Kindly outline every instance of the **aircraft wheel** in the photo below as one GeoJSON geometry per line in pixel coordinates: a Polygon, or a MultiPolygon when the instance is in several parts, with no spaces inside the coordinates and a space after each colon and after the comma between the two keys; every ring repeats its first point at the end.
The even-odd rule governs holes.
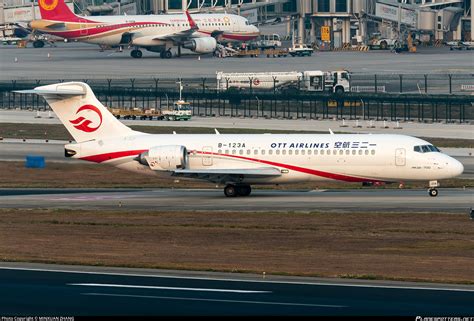
{"type": "Polygon", "coordinates": [[[228,184],[230,185],[226,185],[225,189],[224,187],[224,192],[225,196],[229,197],[233,197],[237,196],[237,193],[235,185],[234,185],[228,184]]]}
{"type": "Polygon", "coordinates": [[[164,58],[168,59],[172,58],[172,54],[170,50],[167,50],[164,54],[164,58]]]}
{"type": "Polygon", "coordinates": [[[140,50],[136,50],[136,54],[135,58],[141,58],[143,55],[142,51],[140,50]]]}
{"type": "Polygon", "coordinates": [[[36,48],[43,48],[44,46],[44,42],[40,40],[35,40],[33,43],[33,47],[36,48]]]}
{"type": "Polygon", "coordinates": [[[250,185],[237,185],[237,194],[240,196],[249,196],[251,193],[251,189],[250,185]]]}
{"type": "Polygon", "coordinates": [[[436,197],[438,194],[438,190],[436,189],[429,189],[429,195],[432,197],[436,197]]]}

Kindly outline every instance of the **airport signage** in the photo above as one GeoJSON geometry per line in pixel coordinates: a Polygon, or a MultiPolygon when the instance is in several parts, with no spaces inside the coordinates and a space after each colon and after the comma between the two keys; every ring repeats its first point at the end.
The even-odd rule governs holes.
{"type": "Polygon", "coordinates": [[[328,26],[322,26],[321,29],[321,40],[324,41],[331,41],[330,32],[330,27],[328,26]]]}

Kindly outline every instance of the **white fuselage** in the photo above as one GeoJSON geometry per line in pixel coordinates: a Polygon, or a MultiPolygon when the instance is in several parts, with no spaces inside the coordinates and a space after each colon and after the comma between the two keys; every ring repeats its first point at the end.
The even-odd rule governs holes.
{"type": "MultiPolygon", "coordinates": [[[[57,21],[44,19],[40,21],[32,22],[32,28],[71,40],[103,45],[116,45],[123,44],[123,34],[127,33],[134,34],[131,38],[131,44],[136,46],[149,47],[164,45],[170,40],[159,39],[160,37],[175,34],[191,28],[185,14],[171,14],[167,15],[144,15],[122,16],[104,16],[80,17],[78,21],[70,22],[56,22],[64,24],[64,28],[47,28],[57,21]]],[[[258,28],[248,23],[247,19],[233,14],[192,14],[193,19],[199,29],[192,34],[190,38],[208,37],[217,34],[224,40],[228,42],[240,42],[256,38],[259,34],[258,28]]]]}
{"type": "Polygon", "coordinates": [[[156,135],[138,133],[126,137],[96,140],[77,144],[70,144],[65,147],[76,151],[76,158],[113,165],[123,169],[143,173],[154,173],[149,167],[141,164],[135,160],[137,154],[157,146],[180,145],[185,146],[188,151],[188,163],[186,169],[256,169],[264,167],[278,168],[283,173],[280,177],[243,179],[245,184],[274,184],[312,181],[333,180],[353,182],[384,182],[445,179],[459,175],[463,169],[462,165],[456,160],[438,151],[416,152],[415,146],[431,145],[427,142],[417,138],[401,135],[343,134],[293,134],[289,135],[271,134],[247,135],[234,134],[224,135],[156,135]]]}

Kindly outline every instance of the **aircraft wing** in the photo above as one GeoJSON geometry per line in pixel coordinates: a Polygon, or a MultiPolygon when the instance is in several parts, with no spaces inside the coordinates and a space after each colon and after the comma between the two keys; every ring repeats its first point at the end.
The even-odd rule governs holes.
{"type": "Polygon", "coordinates": [[[183,177],[207,180],[213,182],[217,183],[240,182],[244,178],[253,178],[278,177],[282,175],[279,169],[272,167],[261,167],[263,168],[241,169],[198,169],[194,170],[190,169],[175,170],[172,174],[172,176],[183,177]]]}

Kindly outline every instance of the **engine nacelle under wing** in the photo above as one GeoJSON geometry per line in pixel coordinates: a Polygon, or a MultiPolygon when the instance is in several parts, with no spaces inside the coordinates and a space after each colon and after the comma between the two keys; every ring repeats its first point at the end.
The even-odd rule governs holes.
{"type": "Polygon", "coordinates": [[[186,41],[182,44],[183,48],[188,49],[194,52],[201,53],[211,53],[215,51],[217,47],[217,42],[215,38],[211,37],[207,37],[203,38],[197,38],[186,41]]]}
{"type": "Polygon", "coordinates": [[[188,155],[186,147],[178,145],[168,145],[164,146],[158,146],[150,148],[149,150],[140,154],[137,159],[141,164],[149,166],[151,170],[162,171],[173,171],[177,169],[184,169],[187,167],[188,159],[188,155]]]}

